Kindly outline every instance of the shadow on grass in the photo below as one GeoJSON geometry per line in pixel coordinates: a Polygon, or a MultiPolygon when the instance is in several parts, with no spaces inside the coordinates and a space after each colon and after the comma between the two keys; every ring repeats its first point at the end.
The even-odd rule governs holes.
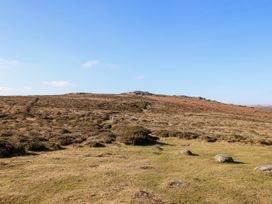
{"type": "Polygon", "coordinates": [[[246,164],[246,163],[239,161],[234,161],[230,164],[246,164]]]}
{"type": "Polygon", "coordinates": [[[0,157],[0,159],[8,158],[21,157],[33,156],[37,156],[41,154],[40,153],[46,152],[50,152],[63,150],[67,149],[63,147],[60,149],[56,150],[52,150],[48,149],[50,150],[34,151],[36,152],[32,151],[28,151],[24,153],[20,154],[13,154],[8,156],[2,157],[0,157]]]}
{"type": "Polygon", "coordinates": [[[21,155],[15,155],[12,157],[17,157],[18,156],[22,157],[29,156],[36,156],[40,154],[33,152],[26,152],[25,154],[21,155]]]}
{"type": "Polygon", "coordinates": [[[199,156],[199,154],[193,153],[190,155],[187,156],[199,156]]]}
{"type": "Polygon", "coordinates": [[[158,143],[154,144],[155,145],[168,146],[175,146],[175,145],[163,142],[156,142],[158,143]]]}
{"type": "Polygon", "coordinates": [[[0,157],[0,159],[8,158],[19,157],[34,156],[39,155],[37,153],[31,152],[26,152],[22,154],[13,154],[8,156],[0,157]]]}
{"type": "Polygon", "coordinates": [[[246,163],[239,161],[234,161],[230,162],[223,162],[218,164],[228,164],[232,165],[239,164],[246,164],[246,163]]]}

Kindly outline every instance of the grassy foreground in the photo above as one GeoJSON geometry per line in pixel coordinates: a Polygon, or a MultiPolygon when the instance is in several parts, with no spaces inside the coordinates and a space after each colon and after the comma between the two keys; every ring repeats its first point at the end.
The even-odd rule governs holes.
{"type": "Polygon", "coordinates": [[[0,159],[0,203],[98,203],[228,203],[272,203],[272,173],[254,172],[254,166],[272,164],[272,147],[267,147],[222,143],[207,143],[195,141],[188,141],[169,138],[162,141],[170,145],[164,145],[162,151],[153,146],[145,147],[140,147],[120,145],[110,145],[105,148],[90,148],[86,147],[80,148],[70,147],[65,150],[41,153],[37,155],[0,159]],[[221,164],[214,162],[213,156],[219,153],[231,154],[240,163],[233,164],[221,164]],[[171,189],[167,183],[174,180],[186,181],[188,185],[171,189]],[[178,153],[184,149],[189,149],[200,156],[188,156],[178,153]],[[135,196],[140,190],[148,192],[153,196],[135,196]],[[190,142],[190,146],[181,146],[190,142]]]}

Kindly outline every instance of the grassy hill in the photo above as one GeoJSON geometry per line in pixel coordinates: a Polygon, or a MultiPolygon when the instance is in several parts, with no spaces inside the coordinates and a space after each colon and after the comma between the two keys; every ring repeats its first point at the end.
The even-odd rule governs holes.
{"type": "Polygon", "coordinates": [[[225,104],[201,98],[181,96],[172,96],[156,95],[145,92],[137,92],[126,94],[115,95],[103,94],[87,94],[81,93],[56,96],[0,97],[0,158],[0,203],[268,203],[272,203],[271,173],[254,171],[255,166],[271,164],[272,152],[272,113],[267,111],[255,108],[225,104]],[[227,154],[232,156],[238,163],[224,164],[217,163],[213,157],[217,154],[227,154]],[[199,156],[189,156],[179,153],[185,149],[190,149],[199,156]],[[150,140],[157,145],[145,146],[134,146],[125,144],[151,144],[150,140]],[[134,142],[123,142],[130,139],[134,142]]]}

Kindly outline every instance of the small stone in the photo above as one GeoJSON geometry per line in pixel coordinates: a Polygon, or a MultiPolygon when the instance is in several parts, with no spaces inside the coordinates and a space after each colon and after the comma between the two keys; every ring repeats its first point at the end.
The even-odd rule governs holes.
{"type": "Polygon", "coordinates": [[[152,166],[144,165],[146,166],[141,166],[140,169],[145,169],[143,170],[152,169],[154,168],[152,166]]]}
{"type": "Polygon", "coordinates": [[[150,193],[145,191],[139,191],[134,194],[134,198],[149,198],[153,197],[153,194],[150,193]]]}
{"type": "Polygon", "coordinates": [[[271,171],[272,173],[272,165],[268,165],[270,166],[259,166],[255,168],[255,170],[264,171],[271,171]]]}
{"type": "Polygon", "coordinates": [[[178,188],[186,186],[190,183],[189,182],[181,180],[172,180],[174,181],[170,181],[168,184],[168,187],[173,188],[178,188]]]}
{"type": "Polygon", "coordinates": [[[189,144],[181,144],[180,146],[184,147],[189,146],[191,145],[189,144]]]}
{"type": "Polygon", "coordinates": [[[164,149],[159,145],[155,145],[154,148],[155,149],[161,151],[164,149]]]}
{"type": "Polygon", "coordinates": [[[89,165],[90,168],[95,168],[99,166],[100,165],[94,164],[89,165]]]}
{"type": "Polygon", "coordinates": [[[161,199],[157,197],[153,194],[149,192],[145,191],[141,191],[143,190],[136,192],[133,197],[135,199],[139,199],[146,202],[143,203],[159,204],[165,204],[165,202],[161,200],[161,199]]]}
{"type": "Polygon", "coordinates": [[[219,154],[221,155],[217,155],[214,157],[216,161],[217,161],[221,163],[233,163],[234,161],[232,157],[227,155],[223,155],[219,154]]]}
{"type": "Polygon", "coordinates": [[[183,150],[179,153],[186,155],[193,156],[194,155],[190,150],[186,149],[184,150],[183,150]]]}

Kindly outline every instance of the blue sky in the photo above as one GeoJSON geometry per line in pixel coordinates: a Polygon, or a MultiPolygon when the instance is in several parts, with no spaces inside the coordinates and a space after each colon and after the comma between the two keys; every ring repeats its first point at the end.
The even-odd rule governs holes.
{"type": "Polygon", "coordinates": [[[0,0],[0,95],[27,94],[58,94],[78,91],[87,92],[117,93],[135,90],[146,90],[151,92],[169,94],[197,96],[201,96],[229,103],[250,104],[272,104],[272,1],[267,0],[128,0],[24,0],[0,0]]]}

